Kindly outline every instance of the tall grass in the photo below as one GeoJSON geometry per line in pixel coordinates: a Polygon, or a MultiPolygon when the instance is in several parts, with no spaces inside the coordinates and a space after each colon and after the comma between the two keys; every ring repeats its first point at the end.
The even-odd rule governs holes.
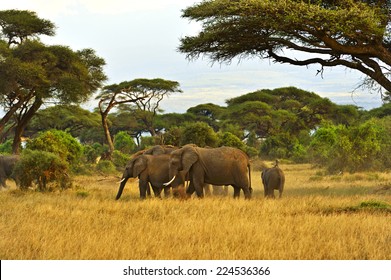
{"type": "Polygon", "coordinates": [[[75,189],[51,193],[23,192],[14,188],[0,192],[0,259],[237,259],[391,259],[391,188],[391,175],[386,173],[324,176],[321,170],[313,169],[308,165],[281,165],[286,175],[286,189],[282,199],[264,200],[259,172],[253,172],[254,199],[248,201],[243,198],[234,201],[231,190],[229,197],[207,197],[201,200],[156,199],[139,200],[136,180],[127,184],[122,198],[118,201],[114,200],[118,185],[116,178],[77,177],[75,189]]]}

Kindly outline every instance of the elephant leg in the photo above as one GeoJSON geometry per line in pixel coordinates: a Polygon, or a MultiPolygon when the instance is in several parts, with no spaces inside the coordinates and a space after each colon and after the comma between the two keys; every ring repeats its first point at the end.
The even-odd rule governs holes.
{"type": "Polygon", "coordinates": [[[204,197],[204,192],[203,190],[204,186],[203,177],[201,178],[193,178],[193,181],[194,187],[197,197],[202,198],[204,197]]]}
{"type": "Polygon", "coordinates": [[[268,197],[268,189],[266,185],[264,185],[264,196],[265,198],[268,197]]]}
{"type": "Polygon", "coordinates": [[[162,188],[158,187],[152,185],[152,189],[154,193],[154,196],[158,198],[161,198],[161,194],[162,188]]]}
{"type": "Polygon", "coordinates": [[[240,196],[240,187],[239,187],[235,185],[233,185],[234,191],[234,196],[232,197],[237,198],[241,197],[240,196]]]}
{"type": "Polygon", "coordinates": [[[274,199],[275,199],[274,191],[274,187],[271,187],[269,188],[270,192],[270,197],[274,199]]]}
{"type": "Polygon", "coordinates": [[[140,198],[142,199],[146,199],[147,189],[149,189],[149,183],[147,181],[139,180],[139,184],[140,198]]]}
{"type": "Polygon", "coordinates": [[[251,197],[251,192],[249,188],[250,187],[245,186],[247,187],[244,187],[242,188],[244,193],[245,199],[250,199],[251,197]]]}
{"type": "Polygon", "coordinates": [[[193,182],[190,182],[190,183],[186,190],[186,194],[189,196],[191,196],[195,191],[194,185],[193,182]]]}

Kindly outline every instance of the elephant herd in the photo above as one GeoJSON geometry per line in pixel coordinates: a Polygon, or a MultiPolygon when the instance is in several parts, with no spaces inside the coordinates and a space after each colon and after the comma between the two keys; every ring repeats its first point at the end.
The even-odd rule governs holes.
{"type": "MultiPolygon", "coordinates": [[[[250,199],[252,194],[251,179],[251,169],[249,157],[242,151],[233,147],[203,148],[190,144],[179,148],[171,146],[155,146],[147,150],[136,153],[126,166],[123,173],[116,199],[120,198],[124,189],[125,185],[129,178],[139,178],[139,184],[140,198],[145,199],[148,193],[150,196],[150,185],[155,195],[159,198],[163,189],[166,196],[170,194],[170,188],[174,189],[174,196],[181,185],[185,186],[187,181],[189,182],[186,191],[186,197],[190,196],[194,193],[201,198],[204,196],[204,188],[209,185],[218,186],[226,186],[231,185],[234,189],[234,198],[239,197],[241,189],[246,199],[250,199]]],[[[278,166],[277,160],[274,167],[263,170],[262,175],[262,180],[264,187],[264,196],[274,198],[274,189],[279,190],[279,197],[282,196],[285,181],[285,177],[283,171],[278,166]]]]}
{"type": "MultiPolygon", "coordinates": [[[[164,190],[165,196],[169,195],[172,189],[175,196],[183,186],[187,185],[184,196],[189,197],[194,193],[201,198],[204,196],[204,190],[208,193],[209,185],[213,185],[215,189],[221,186],[227,186],[231,185],[234,189],[234,198],[239,198],[241,189],[246,199],[250,199],[253,191],[251,184],[251,169],[249,157],[242,151],[238,149],[230,147],[208,148],[203,148],[190,144],[179,148],[172,146],[168,146],[158,145],[146,150],[141,151],[135,154],[127,164],[123,173],[116,199],[119,199],[129,178],[139,178],[139,184],[140,198],[144,199],[147,195],[151,195],[150,186],[155,196],[160,197],[162,190],[164,190]]],[[[264,196],[274,198],[274,190],[278,190],[280,199],[284,188],[285,178],[284,173],[278,166],[278,161],[276,161],[275,167],[264,169],[261,176],[262,182],[264,186],[264,196]]],[[[18,179],[13,176],[13,169],[20,157],[15,155],[8,156],[4,155],[0,155],[0,187],[7,188],[6,179],[14,179],[18,186],[18,179]]]]}

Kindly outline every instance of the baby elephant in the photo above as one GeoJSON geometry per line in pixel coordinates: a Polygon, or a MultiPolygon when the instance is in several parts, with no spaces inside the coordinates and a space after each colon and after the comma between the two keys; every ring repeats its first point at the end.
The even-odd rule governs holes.
{"type": "Polygon", "coordinates": [[[276,163],[274,167],[263,170],[262,175],[261,173],[262,182],[264,186],[264,196],[270,198],[275,198],[274,194],[274,190],[277,189],[279,190],[279,198],[281,198],[283,192],[285,180],[285,176],[283,172],[278,166],[278,161],[276,161],[276,163]]]}

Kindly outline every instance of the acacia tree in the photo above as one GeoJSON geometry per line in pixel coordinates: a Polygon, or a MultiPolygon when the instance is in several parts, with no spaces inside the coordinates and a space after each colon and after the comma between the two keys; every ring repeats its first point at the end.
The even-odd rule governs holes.
{"type": "Polygon", "coordinates": [[[133,81],[135,88],[149,97],[144,99],[138,100],[135,104],[137,109],[135,112],[136,119],[137,119],[142,123],[145,128],[152,136],[156,136],[156,130],[154,122],[158,113],[161,111],[160,104],[163,99],[167,97],[171,94],[176,92],[180,93],[182,91],[178,82],[174,81],[167,80],[161,79],[137,79],[133,81]]]}
{"type": "Polygon", "coordinates": [[[98,89],[106,78],[103,72],[104,60],[96,55],[92,49],[84,49],[80,51],[73,51],[69,47],[57,45],[48,46],[39,41],[38,35],[54,35],[54,24],[49,21],[38,18],[36,14],[30,11],[9,10],[0,12],[0,104],[4,109],[6,113],[0,121],[0,134],[6,125],[13,117],[15,122],[13,148],[13,153],[18,153],[23,133],[27,125],[42,105],[49,103],[63,103],[67,104],[78,103],[88,100],[92,93],[98,89]]]}
{"type": "Polygon", "coordinates": [[[185,37],[181,39],[180,51],[187,54],[187,58],[194,59],[206,54],[213,62],[229,62],[236,57],[258,57],[262,59],[270,59],[275,62],[303,66],[314,64],[320,65],[319,73],[323,72],[324,67],[343,66],[360,71],[366,76],[362,85],[374,89],[391,91],[391,80],[390,76],[391,64],[391,2],[384,0],[338,0],[312,0],[308,1],[298,0],[207,0],[188,8],[183,11],[183,17],[202,22],[202,30],[198,35],[185,37]],[[308,58],[295,57],[296,53],[306,53],[308,58]],[[285,52],[292,49],[294,52],[285,52]]]}
{"type": "Polygon", "coordinates": [[[155,132],[152,125],[153,119],[152,117],[156,116],[159,108],[159,105],[163,98],[174,92],[181,92],[178,82],[159,79],[137,79],[130,81],[126,81],[119,84],[115,84],[104,87],[103,92],[96,97],[100,100],[98,104],[101,115],[103,129],[109,149],[107,157],[110,158],[114,150],[114,146],[109,127],[108,120],[108,116],[111,110],[117,106],[127,104],[132,104],[136,107],[138,112],[137,117],[144,122],[148,130],[153,136],[155,132]]]}

